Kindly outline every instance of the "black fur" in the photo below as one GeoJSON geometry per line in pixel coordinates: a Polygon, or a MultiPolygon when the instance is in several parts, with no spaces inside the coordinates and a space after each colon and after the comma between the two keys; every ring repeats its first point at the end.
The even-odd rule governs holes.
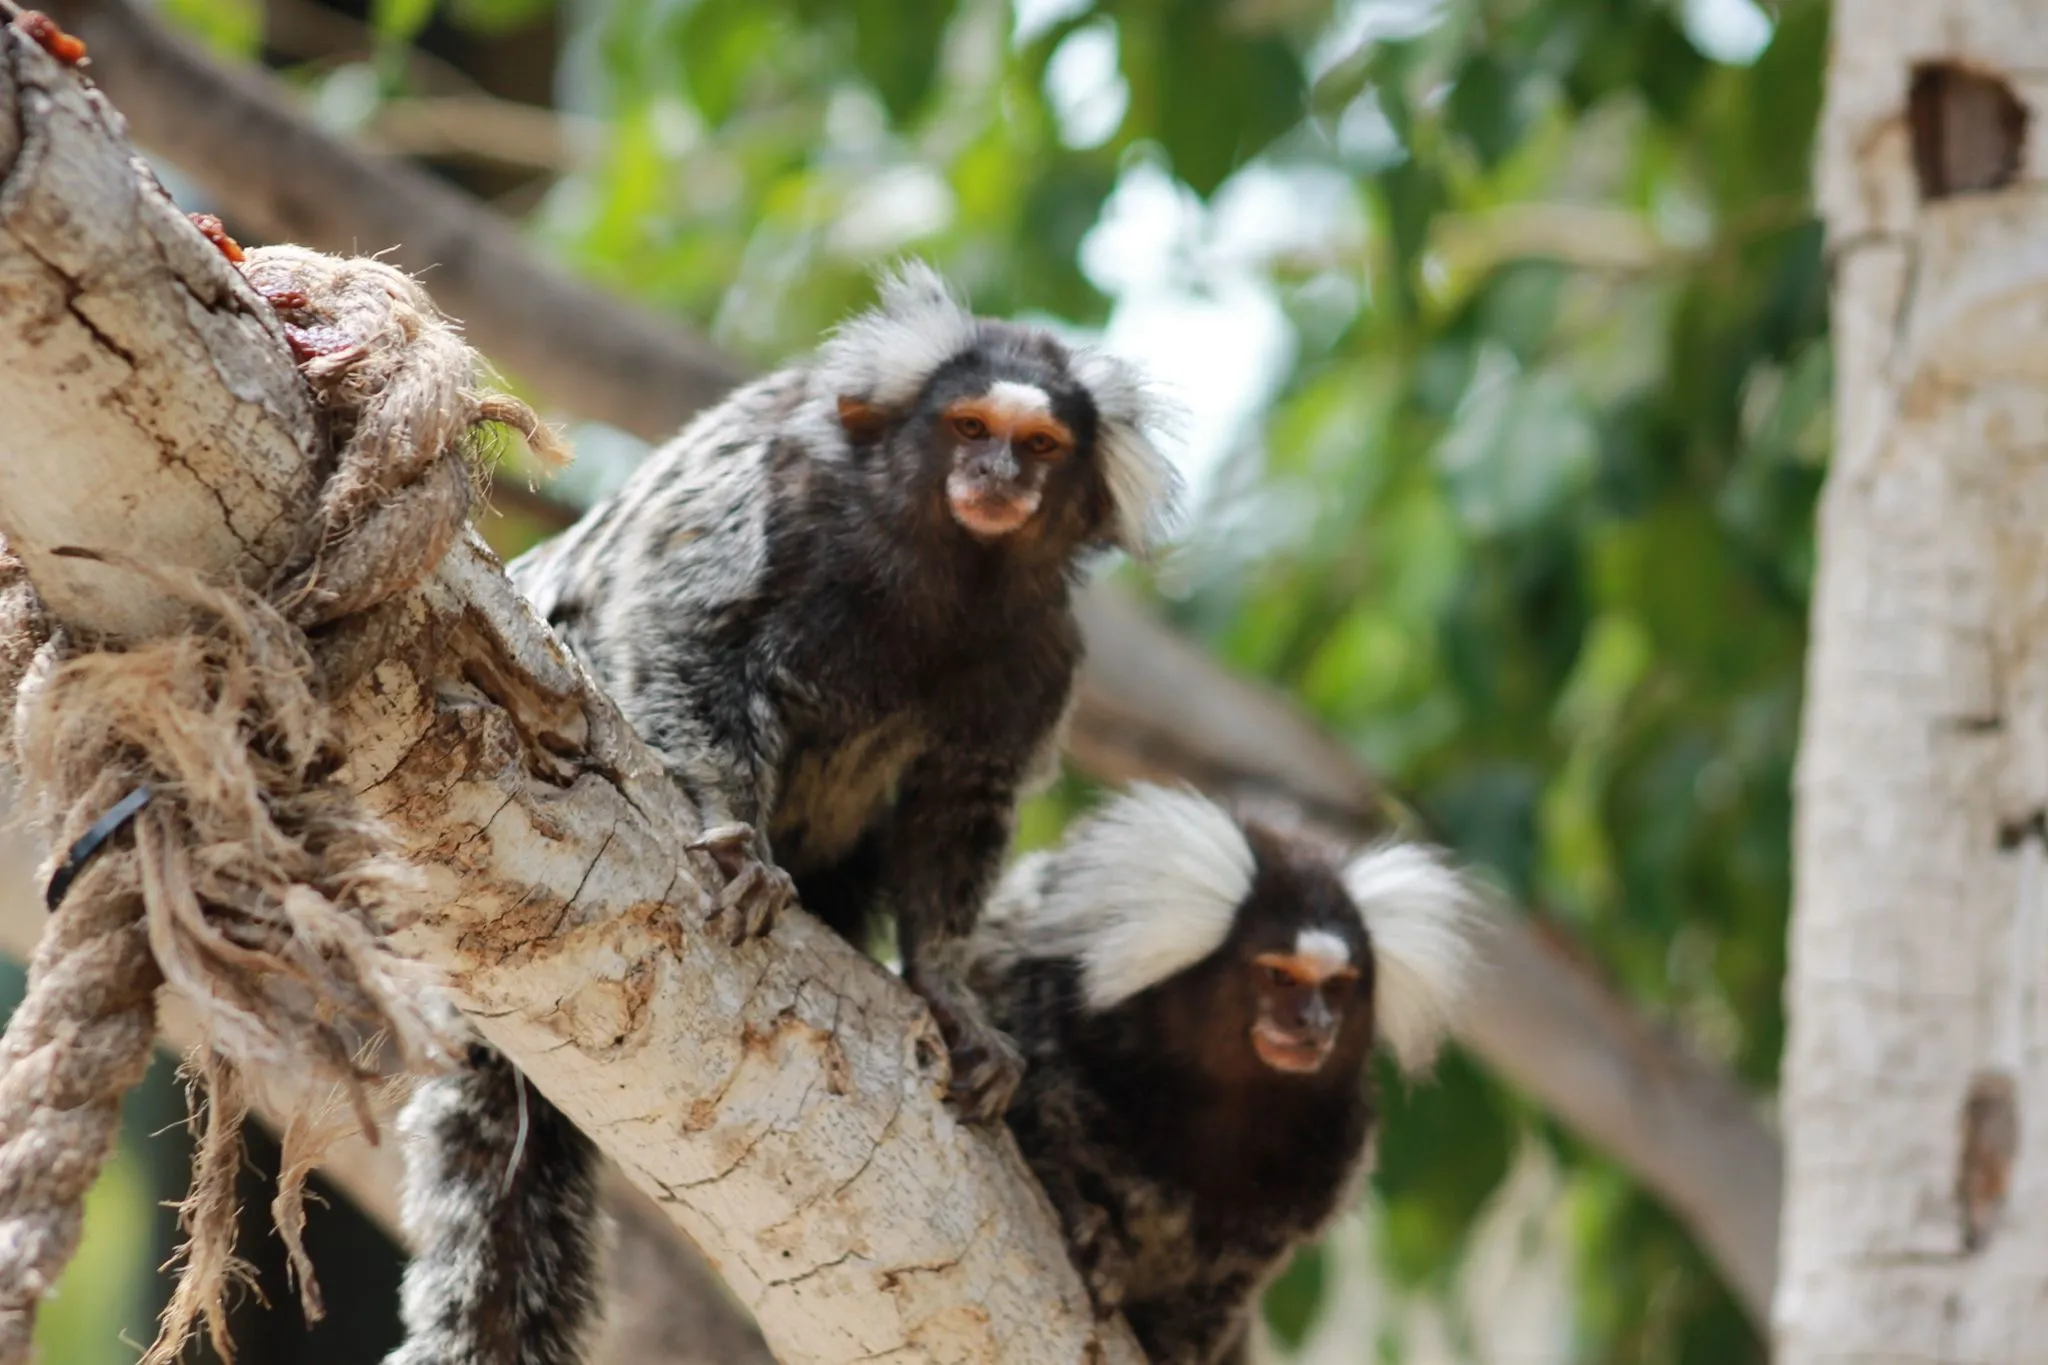
{"type": "Polygon", "coordinates": [[[1247,822],[1242,828],[1253,866],[1225,938],[1204,958],[1107,1008],[1089,1007],[1079,955],[1032,955],[1033,907],[1064,877],[1089,875],[1084,865],[1064,866],[1065,849],[1012,874],[994,911],[1016,935],[1005,952],[982,956],[973,975],[993,1018],[1023,1047],[1028,1069],[1006,1119],[1061,1217],[1073,1255],[1103,1313],[1123,1310],[1151,1360],[1160,1365],[1211,1365],[1245,1358],[1248,1314],[1262,1289],[1352,1196],[1363,1176],[1376,1109],[1372,1077],[1374,961],[1368,929],[1333,860],[1304,840],[1247,822]],[[1304,927],[1341,936],[1359,970],[1326,1064],[1311,1075],[1282,1074],[1260,1061],[1249,1036],[1257,1014],[1256,955],[1287,950],[1304,927]]]}

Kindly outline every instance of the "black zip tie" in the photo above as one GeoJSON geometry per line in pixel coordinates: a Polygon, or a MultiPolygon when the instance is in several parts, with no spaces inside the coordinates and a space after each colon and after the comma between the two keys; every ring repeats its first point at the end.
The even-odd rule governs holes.
{"type": "Polygon", "coordinates": [[[69,848],[63,861],[52,875],[45,894],[46,908],[53,912],[58,908],[72,882],[108,840],[148,804],[154,794],[152,788],[145,783],[132,790],[103,815],[69,848]]]}

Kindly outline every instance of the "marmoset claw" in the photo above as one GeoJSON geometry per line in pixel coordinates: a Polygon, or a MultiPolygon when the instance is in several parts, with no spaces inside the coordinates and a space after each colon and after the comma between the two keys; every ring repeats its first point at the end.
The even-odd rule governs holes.
{"type": "Polygon", "coordinates": [[[710,917],[712,924],[726,924],[733,944],[769,934],[782,910],[796,899],[790,876],[766,857],[757,833],[750,825],[734,822],[707,829],[688,845],[690,851],[702,853],[725,881],[710,917]]]}

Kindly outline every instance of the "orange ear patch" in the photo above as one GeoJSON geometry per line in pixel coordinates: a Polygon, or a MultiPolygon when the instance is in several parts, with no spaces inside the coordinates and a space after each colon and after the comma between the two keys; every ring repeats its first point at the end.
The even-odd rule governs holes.
{"type": "Polygon", "coordinates": [[[843,430],[854,442],[865,442],[877,439],[885,432],[889,421],[889,413],[881,407],[843,394],[837,401],[837,417],[843,430]]]}
{"type": "Polygon", "coordinates": [[[1356,967],[1349,965],[1334,965],[1328,957],[1320,954],[1265,953],[1255,957],[1254,962],[1260,967],[1286,975],[1300,986],[1316,986],[1331,980],[1356,980],[1360,974],[1356,967]]]}

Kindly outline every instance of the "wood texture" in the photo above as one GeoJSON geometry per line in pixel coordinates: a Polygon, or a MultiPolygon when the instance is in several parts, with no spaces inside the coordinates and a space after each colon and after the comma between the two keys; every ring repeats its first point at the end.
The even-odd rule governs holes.
{"type": "Polygon", "coordinates": [[[1796,797],[1795,894],[1784,1093],[1788,1181],[1775,1335],[1781,1364],[2014,1365],[2041,1359],[2048,1329],[2048,1020],[2041,989],[2048,976],[2048,400],[2048,220],[2041,150],[2025,141],[2026,115],[2048,92],[2048,33],[2036,8],[1993,0],[1851,0],[1836,7],[1818,180],[1834,258],[1835,452],[1820,512],[1819,561],[1796,797]]]}

